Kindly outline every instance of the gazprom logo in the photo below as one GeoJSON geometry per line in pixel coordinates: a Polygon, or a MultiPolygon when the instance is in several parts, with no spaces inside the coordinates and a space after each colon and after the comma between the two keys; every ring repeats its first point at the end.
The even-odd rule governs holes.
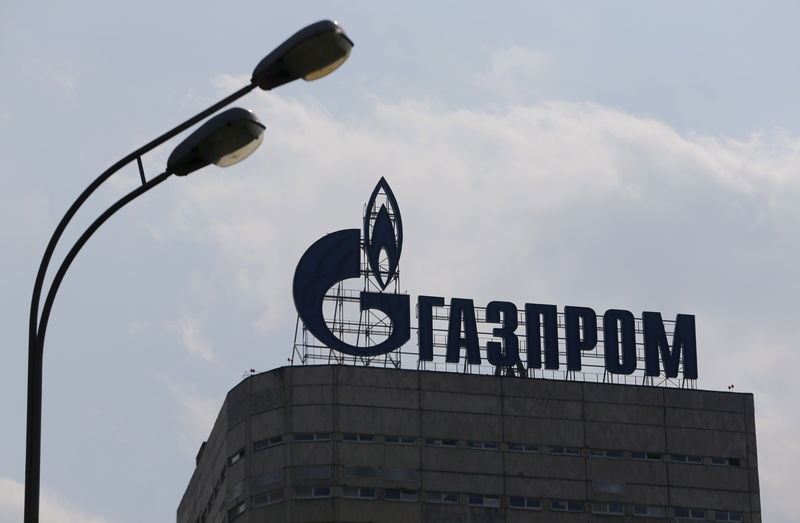
{"type": "Polygon", "coordinates": [[[361,277],[361,229],[344,229],[325,235],[310,246],[302,256],[296,268],[293,283],[293,297],[298,314],[311,334],[331,349],[354,356],[375,356],[387,353],[399,348],[410,339],[410,301],[408,295],[383,292],[391,282],[397,278],[397,269],[402,248],[402,221],[398,205],[393,193],[386,180],[382,176],[372,193],[363,220],[363,247],[371,276],[382,292],[361,291],[359,301],[361,310],[373,309],[383,312],[391,323],[391,332],[387,338],[376,345],[365,347],[356,346],[343,341],[332,332],[324,317],[323,303],[327,292],[335,285],[344,280],[361,277]],[[374,212],[379,197],[386,201],[374,212]]]}
{"type": "MultiPolygon", "coordinates": [[[[589,307],[565,306],[561,314],[553,304],[525,303],[523,309],[508,301],[491,301],[481,310],[472,299],[421,295],[417,299],[418,362],[433,361],[435,347],[448,364],[459,364],[463,354],[468,365],[480,365],[484,357],[498,372],[504,369],[522,376],[532,369],[559,370],[566,359],[566,372],[581,371],[583,354],[591,354],[602,345],[604,372],[610,375],[631,375],[643,366],[645,377],[663,376],[674,379],[682,369],[684,379],[698,379],[694,315],[678,314],[669,333],[660,313],[644,311],[639,321],[629,310],[609,309],[601,316],[589,307]],[[491,337],[482,336],[479,328],[491,328],[491,337]]],[[[386,291],[390,284],[397,281],[397,271],[403,245],[402,219],[394,194],[385,179],[381,178],[372,193],[364,215],[362,229],[344,229],[325,235],[310,246],[299,260],[293,280],[293,295],[297,311],[307,330],[327,348],[356,357],[370,357],[386,354],[400,348],[411,338],[410,296],[386,291]],[[357,331],[356,341],[366,340],[366,346],[352,344],[334,333],[325,317],[325,300],[332,288],[344,281],[364,276],[365,284],[357,299],[362,316],[382,313],[379,342],[371,345],[375,332],[365,322],[350,323],[350,331],[357,331]]]]}

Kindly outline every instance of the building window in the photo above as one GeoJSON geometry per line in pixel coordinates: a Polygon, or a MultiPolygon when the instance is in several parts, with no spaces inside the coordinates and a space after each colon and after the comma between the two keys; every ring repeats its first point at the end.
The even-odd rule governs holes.
{"type": "Polygon", "coordinates": [[[622,452],[617,450],[601,449],[590,449],[590,457],[602,458],[617,459],[622,458],[622,452]]]}
{"type": "Polygon", "coordinates": [[[703,458],[699,456],[692,456],[675,454],[671,454],[671,461],[673,462],[693,464],[703,464],[703,458]]]}
{"type": "Polygon", "coordinates": [[[342,492],[342,496],[346,498],[369,499],[375,499],[376,497],[375,489],[368,487],[343,487],[342,492]]]}
{"type": "Polygon", "coordinates": [[[370,443],[374,441],[374,436],[369,434],[353,433],[343,433],[343,440],[345,441],[366,442],[370,443]]]}
{"type": "Polygon", "coordinates": [[[665,507],[661,506],[634,505],[633,510],[634,515],[638,516],[649,517],[666,517],[666,511],[665,507]]]}
{"type": "Polygon", "coordinates": [[[416,438],[411,437],[395,436],[384,436],[384,442],[388,444],[414,445],[416,442],[416,438]]]}
{"type": "Polygon", "coordinates": [[[243,501],[229,510],[228,513],[228,521],[231,521],[235,519],[245,512],[245,502],[243,501]]]}
{"type": "Polygon", "coordinates": [[[284,498],[282,489],[278,489],[257,495],[252,497],[252,507],[256,508],[281,502],[284,498]]]}
{"type": "Polygon", "coordinates": [[[550,504],[550,509],[554,511],[573,512],[584,512],[584,507],[583,502],[578,501],[560,500],[552,500],[550,504]]]}
{"type": "Polygon", "coordinates": [[[379,471],[377,467],[356,466],[352,465],[346,465],[343,467],[344,475],[348,477],[376,477],[379,475],[379,471]]]}
{"type": "Polygon", "coordinates": [[[417,472],[415,469],[403,468],[393,468],[387,467],[381,469],[381,475],[385,480],[400,481],[415,481],[417,478],[417,472]]]}
{"type": "Polygon", "coordinates": [[[540,450],[539,445],[513,443],[508,443],[508,451],[520,452],[533,453],[539,453],[540,450]]]}
{"type": "Polygon", "coordinates": [[[232,487],[226,492],[225,501],[224,500],[225,505],[229,505],[239,500],[242,496],[244,488],[243,482],[239,482],[232,487]]]}
{"type": "Polygon", "coordinates": [[[384,499],[391,501],[412,502],[417,502],[417,492],[413,490],[399,489],[386,489],[384,492],[384,499]]]}
{"type": "Polygon", "coordinates": [[[310,433],[296,433],[294,436],[294,440],[298,442],[315,441],[329,441],[331,438],[331,434],[323,432],[314,432],[310,433]]]}
{"type": "Polygon", "coordinates": [[[569,447],[549,447],[549,453],[551,454],[558,455],[579,456],[581,455],[581,451],[579,448],[569,447]]]}
{"type": "Polygon", "coordinates": [[[594,491],[599,493],[620,494],[625,494],[625,482],[621,482],[597,480],[593,480],[592,483],[594,491]]]}
{"type": "Polygon", "coordinates": [[[278,469],[278,470],[256,476],[252,480],[254,488],[258,488],[277,483],[281,481],[283,477],[283,469],[278,469]]]}
{"type": "Polygon", "coordinates": [[[592,503],[592,513],[600,515],[624,515],[624,505],[620,503],[608,502],[603,503],[592,503]]]}
{"type": "Polygon", "coordinates": [[[295,480],[306,480],[329,479],[331,476],[331,467],[326,465],[321,466],[317,465],[318,466],[299,466],[295,467],[293,476],[295,480]]]}
{"type": "Polygon", "coordinates": [[[459,503],[459,494],[455,493],[434,491],[432,492],[430,491],[426,493],[426,498],[427,502],[432,503],[455,504],[459,503]]]}
{"type": "Polygon", "coordinates": [[[715,514],[715,521],[722,521],[739,522],[743,521],[742,519],[742,515],[740,512],[716,511],[715,514]]]}
{"type": "Polygon", "coordinates": [[[331,497],[331,487],[296,487],[295,490],[295,498],[298,499],[321,498],[327,498],[331,497]]]}
{"type": "Polygon", "coordinates": [[[456,448],[457,446],[457,440],[447,439],[426,439],[425,441],[426,445],[432,446],[456,448]]]}
{"type": "Polygon", "coordinates": [[[731,458],[715,458],[711,457],[711,465],[722,466],[727,466],[738,467],[740,464],[740,460],[731,458]]]}
{"type": "Polygon", "coordinates": [[[540,499],[531,497],[515,497],[511,496],[513,497],[509,497],[509,507],[515,509],[538,510],[542,510],[542,503],[540,499]]]}
{"type": "Polygon", "coordinates": [[[705,510],[699,509],[677,508],[675,510],[675,516],[676,518],[696,520],[706,520],[706,515],[705,510]]]}
{"type": "Polygon", "coordinates": [[[468,494],[468,504],[473,506],[496,507],[500,507],[500,500],[499,496],[482,495],[474,494],[468,494]]]}
{"type": "Polygon", "coordinates": [[[632,452],[631,455],[632,459],[636,460],[651,461],[662,461],[662,456],[660,453],[646,452],[632,452]]]}
{"type": "Polygon", "coordinates": [[[498,450],[499,448],[498,443],[492,442],[468,441],[466,446],[470,449],[498,450]]]}
{"type": "Polygon", "coordinates": [[[231,466],[238,462],[240,459],[244,457],[245,453],[245,450],[246,449],[242,448],[234,454],[228,458],[228,464],[231,466]]]}
{"type": "Polygon", "coordinates": [[[282,436],[277,436],[270,438],[261,440],[254,442],[254,450],[257,451],[272,447],[278,445],[282,443],[282,436]]]}

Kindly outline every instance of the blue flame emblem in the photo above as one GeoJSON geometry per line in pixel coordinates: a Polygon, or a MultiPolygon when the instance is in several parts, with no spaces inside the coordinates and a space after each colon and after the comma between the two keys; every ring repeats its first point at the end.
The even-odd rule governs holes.
{"type": "MultiPolygon", "coordinates": [[[[339,282],[361,276],[360,249],[360,229],[347,229],[331,233],[318,240],[306,250],[297,265],[293,282],[293,295],[296,308],[307,329],[321,342],[333,350],[356,356],[374,356],[387,353],[400,347],[410,339],[410,301],[408,295],[383,292],[360,292],[360,310],[374,309],[385,313],[392,325],[391,334],[383,341],[371,347],[358,347],[345,342],[332,333],[323,315],[323,301],[328,290],[339,282]]],[[[382,291],[395,279],[402,247],[402,223],[398,205],[393,193],[383,176],[373,191],[366,209],[363,224],[364,248],[370,272],[382,291]],[[382,196],[386,199],[376,211],[377,200],[382,196]]]]}

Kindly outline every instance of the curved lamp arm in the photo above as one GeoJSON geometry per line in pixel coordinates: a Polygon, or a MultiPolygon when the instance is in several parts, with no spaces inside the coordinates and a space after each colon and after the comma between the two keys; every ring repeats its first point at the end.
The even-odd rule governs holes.
{"type": "Polygon", "coordinates": [[[142,186],[138,187],[116,202],[100,215],[86,230],[78,239],[65,257],[58,270],[48,291],[42,310],[41,318],[38,326],[36,344],[39,350],[43,349],[47,325],[55,298],[61,283],[72,262],[83,246],[100,226],[125,205],[161,183],[169,177],[171,173],[165,172],[153,178],[142,186]]]}
{"type": "Polygon", "coordinates": [[[46,274],[52,256],[59,240],[67,226],[75,214],[92,193],[109,178],[127,164],[136,159],[227,105],[248,93],[257,86],[251,83],[201,112],[121,159],[98,177],[81,193],[62,218],[51,237],[39,266],[32,295],[29,323],[29,351],[33,346],[33,341],[37,338],[39,304],[46,274]]]}
{"type": "MultiPolygon", "coordinates": [[[[171,174],[186,174],[195,168],[183,161],[196,162],[198,158],[189,154],[184,155],[177,164],[180,168],[170,169],[146,183],[142,174],[142,185],[109,207],[80,237],[61,264],[49,290],[39,319],[39,307],[46,273],[56,247],[65,229],[78,210],[95,190],[121,168],[136,159],[141,170],[141,156],[161,144],[251,91],[256,87],[267,90],[300,78],[310,81],[323,77],[339,67],[349,56],[353,43],[335,22],[323,20],[298,31],[260,62],[254,71],[250,84],[244,87],[126,156],[113,165],[92,182],[79,196],[61,219],[48,243],[38,269],[31,301],[29,321],[29,337],[28,400],[24,519],[25,523],[38,523],[39,515],[42,379],[42,361],[45,332],[56,293],[68,268],[81,248],[103,222],[129,202],[166,179],[171,174]]],[[[260,125],[256,120],[240,128],[240,138],[247,134],[256,137],[253,133],[261,133],[254,125],[260,125]]],[[[253,150],[243,149],[227,159],[219,158],[223,165],[237,161],[253,150]]],[[[206,158],[199,158],[203,165],[209,163],[206,158]]]]}
{"type": "MultiPolygon", "coordinates": [[[[70,265],[82,247],[99,227],[116,212],[132,200],[164,181],[170,173],[162,173],[117,201],[95,220],[80,237],[73,246],[58,269],[45,300],[38,332],[33,334],[29,340],[28,397],[26,462],[25,521],[38,521],[38,501],[40,485],[39,480],[40,468],[41,429],[42,379],[44,337],[52,306],[58,289],[70,265]]],[[[91,191],[87,189],[81,196],[85,199],[91,191]]],[[[59,225],[65,224],[70,220],[66,216],[59,225]]],[[[56,242],[60,234],[60,230],[58,235],[53,234],[56,242]]],[[[43,262],[42,267],[46,268],[47,264],[43,262]]],[[[81,202],[79,197],[78,208],[81,202]]],[[[106,173],[114,173],[110,170],[106,173]]]]}
{"type": "Polygon", "coordinates": [[[337,23],[329,20],[322,20],[306,27],[295,33],[262,60],[254,70],[249,84],[123,158],[102,174],[84,190],[59,223],[48,244],[38,270],[32,298],[29,326],[29,341],[37,337],[38,308],[47,268],[56,246],[67,225],[84,202],[100,185],[121,168],[166,141],[258,87],[268,90],[300,78],[310,81],[318,79],[331,73],[347,59],[354,44],[337,23]]]}

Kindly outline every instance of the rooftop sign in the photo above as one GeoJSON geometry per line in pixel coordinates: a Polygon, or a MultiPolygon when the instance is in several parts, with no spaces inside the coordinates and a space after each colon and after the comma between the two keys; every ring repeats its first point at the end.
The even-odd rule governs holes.
{"type": "MultiPolygon", "coordinates": [[[[601,347],[604,374],[627,376],[643,370],[646,377],[683,378],[693,380],[698,378],[694,315],[678,314],[674,321],[664,321],[660,312],[645,311],[638,320],[629,310],[609,309],[600,317],[591,307],[565,306],[560,313],[555,304],[528,303],[518,306],[508,301],[491,301],[484,307],[477,307],[472,299],[422,295],[416,299],[417,360],[424,363],[443,357],[446,363],[472,365],[481,365],[484,359],[497,370],[524,375],[535,369],[582,371],[584,354],[591,353],[596,357],[601,347]]],[[[385,179],[381,178],[372,193],[366,208],[361,229],[345,229],[325,235],[310,246],[298,262],[293,281],[293,297],[299,317],[307,331],[326,348],[357,358],[371,358],[399,351],[410,339],[412,329],[410,295],[398,293],[398,267],[403,244],[402,220],[396,198],[385,179]],[[359,320],[343,322],[344,302],[358,305],[359,320]],[[363,277],[363,290],[348,293],[343,288],[343,282],[363,277]],[[334,293],[339,297],[338,306],[325,306],[334,293]],[[365,322],[365,314],[374,320],[365,322]]]]}

